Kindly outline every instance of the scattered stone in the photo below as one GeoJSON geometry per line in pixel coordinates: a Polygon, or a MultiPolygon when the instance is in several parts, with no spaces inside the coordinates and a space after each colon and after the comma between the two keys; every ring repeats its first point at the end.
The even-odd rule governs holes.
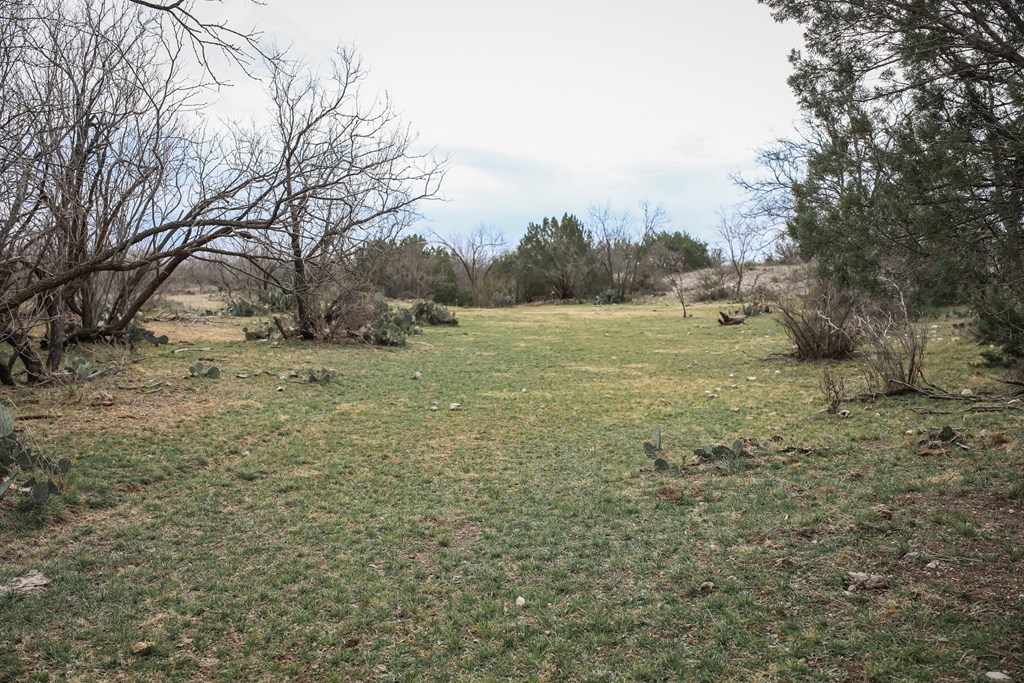
{"type": "Polygon", "coordinates": [[[282,392],[284,391],[284,387],[282,386],[278,386],[276,389],[277,392],[282,392]]]}
{"type": "Polygon", "coordinates": [[[1003,672],[986,672],[986,678],[990,680],[999,681],[1010,681],[1013,679],[1011,677],[1003,672]]]}
{"type": "Polygon", "coordinates": [[[138,657],[147,656],[152,654],[155,646],[154,642],[146,641],[139,641],[134,644],[132,648],[132,654],[138,657]]]}
{"type": "Polygon", "coordinates": [[[517,606],[524,606],[526,602],[525,598],[522,596],[518,596],[515,601],[517,606]]]}
{"type": "Polygon", "coordinates": [[[961,395],[966,397],[973,396],[974,392],[970,389],[964,389],[961,391],[961,395]]]}
{"type": "Polygon", "coordinates": [[[848,572],[847,576],[850,582],[847,588],[847,592],[855,592],[863,590],[880,590],[889,588],[889,581],[887,577],[880,575],[857,572],[848,572]]]}
{"type": "Polygon", "coordinates": [[[756,381],[758,377],[754,376],[748,376],[746,379],[749,381],[756,381]]]}
{"type": "Polygon", "coordinates": [[[440,408],[437,401],[432,401],[430,405],[430,410],[432,411],[436,411],[440,408]]]}
{"type": "Polygon", "coordinates": [[[836,414],[841,418],[848,418],[852,416],[852,412],[849,410],[843,409],[845,410],[841,410],[836,414]]]}
{"type": "Polygon", "coordinates": [[[930,562],[926,565],[927,570],[928,569],[935,569],[939,568],[941,564],[939,560],[934,560],[930,562]]]}
{"type": "Polygon", "coordinates": [[[454,403],[450,403],[449,408],[450,411],[458,411],[462,408],[460,403],[452,402],[454,403]]]}
{"type": "Polygon", "coordinates": [[[416,371],[411,379],[415,380],[419,380],[422,378],[422,374],[420,371],[416,371]]]}
{"type": "Polygon", "coordinates": [[[712,592],[715,588],[715,584],[709,581],[705,581],[700,585],[699,590],[702,592],[712,592]]]}
{"type": "Polygon", "coordinates": [[[38,571],[34,570],[23,576],[12,579],[4,585],[0,586],[0,595],[10,592],[22,592],[26,593],[42,591],[45,587],[51,583],[51,580],[38,571]]]}

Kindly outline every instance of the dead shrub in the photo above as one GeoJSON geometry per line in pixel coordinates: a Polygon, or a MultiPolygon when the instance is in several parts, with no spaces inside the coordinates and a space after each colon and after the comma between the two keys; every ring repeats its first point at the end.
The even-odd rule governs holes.
{"type": "Polygon", "coordinates": [[[856,349],[860,340],[857,314],[862,302],[860,297],[850,291],[842,289],[818,277],[813,277],[806,294],[789,294],[777,289],[765,288],[759,289],[759,298],[773,305],[779,315],[779,321],[796,347],[796,357],[801,360],[848,359],[856,349]]]}
{"type": "Polygon", "coordinates": [[[857,325],[860,329],[863,342],[868,393],[879,395],[891,395],[915,391],[923,377],[923,365],[928,336],[926,328],[916,329],[910,320],[901,294],[892,305],[887,307],[877,306],[858,315],[857,325]]]}
{"type": "Polygon", "coordinates": [[[823,371],[822,386],[822,390],[828,402],[828,413],[833,414],[838,413],[842,403],[847,400],[847,391],[846,378],[836,373],[829,367],[825,367],[823,371]]]}

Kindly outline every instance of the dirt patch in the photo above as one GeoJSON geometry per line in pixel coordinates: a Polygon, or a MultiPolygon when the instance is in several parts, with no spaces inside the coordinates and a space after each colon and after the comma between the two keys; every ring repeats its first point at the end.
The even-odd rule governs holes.
{"type": "Polygon", "coordinates": [[[898,561],[909,585],[913,586],[922,599],[935,603],[940,610],[958,602],[969,613],[996,613],[1008,616],[1024,612],[1024,574],[1007,555],[1010,550],[1024,547],[1024,513],[1018,504],[989,493],[974,493],[963,495],[947,493],[912,493],[901,496],[892,502],[891,507],[920,519],[930,519],[937,525],[947,518],[960,526],[947,533],[931,534],[898,561]]]}

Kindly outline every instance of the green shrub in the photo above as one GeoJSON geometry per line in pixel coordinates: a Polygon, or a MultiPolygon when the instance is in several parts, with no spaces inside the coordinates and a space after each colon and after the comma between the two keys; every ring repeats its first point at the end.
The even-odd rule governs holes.
{"type": "Polygon", "coordinates": [[[281,288],[270,288],[268,289],[262,289],[257,292],[257,303],[263,307],[266,311],[273,312],[291,312],[295,299],[281,288]]]}
{"type": "Polygon", "coordinates": [[[216,366],[207,366],[201,361],[197,361],[196,363],[189,367],[189,377],[214,379],[215,380],[220,378],[220,369],[216,366]]]}
{"type": "Polygon", "coordinates": [[[398,308],[392,309],[382,297],[376,296],[375,301],[377,312],[372,322],[363,333],[364,340],[372,344],[380,346],[401,346],[405,344],[408,336],[412,334],[417,334],[421,332],[417,324],[412,310],[407,308],[398,308]]]}
{"type": "Polygon", "coordinates": [[[0,498],[4,497],[11,489],[17,477],[25,471],[33,474],[25,483],[24,488],[28,490],[35,504],[45,503],[49,496],[60,493],[65,486],[67,475],[71,468],[71,461],[65,458],[55,463],[26,445],[15,432],[13,416],[8,406],[0,403],[0,498]]]}
{"type": "Polygon", "coordinates": [[[253,317],[265,314],[268,312],[265,306],[257,302],[252,302],[243,298],[238,298],[229,301],[222,311],[222,315],[238,317],[253,317]]]}
{"type": "Polygon", "coordinates": [[[633,299],[629,294],[621,295],[615,290],[608,289],[594,296],[594,305],[606,305],[628,303],[633,299]]]}
{"type": "Polygon", "coordinates": [[[134,319],[126,325],[121,338],[127,347],[134,348],[140,343],[144,341],[156,346],[165,345],[170,341],[166,335],[162,335],[158,337],[150,330],[144,327],[134,319]]]}
{"type": "Polygon", "coordinates": [[[730,293],[726,286],[724,276],[719,272],[702,275],[698,284],[698,290],[695,298],[699,302],[715,301],[727,299],[730,293]]]}
{"type": "Polygon", "coordinates": [[[987,351],[982,354],[988,361],[995,364],[1011,366],[1024,357],[1024,303],[1011,297],[1006,296],[994,288],[990,288],[976,299],[974,307],[977,317],[975,323],[976,335],[980,342],[993,345],[999,348],[997,352],[987,351]]]}
{"type": "Polygon", "coordinates": [[[416,322],[431,325],[441,325],[458,326],[458,319],[452,314],[446,306],[434,302],[421,299],[413,303],[411,310],[416,322]]]}

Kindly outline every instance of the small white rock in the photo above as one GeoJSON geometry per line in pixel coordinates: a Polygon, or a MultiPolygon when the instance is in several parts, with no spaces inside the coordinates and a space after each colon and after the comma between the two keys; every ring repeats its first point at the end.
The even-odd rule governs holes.
{"type": "Polygon", "coordinates": [[[999,681],[1011,681],[1012,679],[1010,676],[1002,672],[986,672],[986,678],[990,680],[999,681]]]}
{"type": "Polygon", "coordinates": [[[449,406],[449,410],[453,411],[457,411],[461,410],[461,405],[462,404],[453,402],[449,406]]]}
{"type": "Polygon", "coordinates": [[[709,592],[713,591],[715,587],[715,583],[708,581],[704,581],[700,586],[700,590],[703,592],[709,592]]]}
{"type": "Polygon", "coordinates": [[[758,377],[754,376],[748,376],[746,379],[749,381],[756,381],[758,377]]]}
{"type": "Polygon", "coordinates": [[[285,391],[283,386],[278,386],[276,390],[276,391],[281,392],[285,391]]]}
{"type": "Polygon", "coordinates": [[[411,379],[415,380],[419,380],[422,378],[422,374],[420,371],[416,371],[411,379]]]}
{"type": "Polygon", "coordinates": [[[524,597],[519,595],[516,599],[516,605],[521,606],[525,605],[526,601],[524,597]]]}

